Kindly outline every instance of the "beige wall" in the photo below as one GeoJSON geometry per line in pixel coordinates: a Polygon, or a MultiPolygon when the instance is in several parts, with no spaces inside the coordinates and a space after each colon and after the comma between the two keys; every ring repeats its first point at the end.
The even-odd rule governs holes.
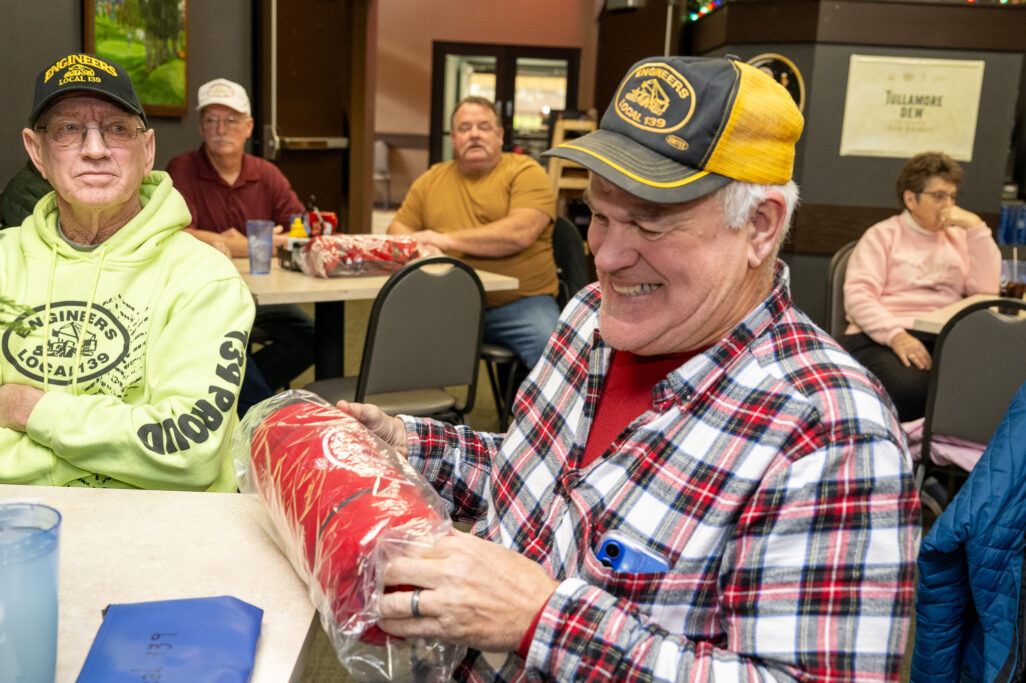
{"type": "MultiPolygon", "coordinates": [[[[378,3],[378,43],[375,112],[375,130],[380,133],[428,135],[430,123],[432,41],[471,42],[581,48],[581,62],[578,107],[586,110],[593,105],[599,3],[588,0],[403,0],[388,0],[378,3]]],[[[428,168],[428,150],[392,149],[390,155],[391,201],[398,204],[413,180],[428,168]]]]}

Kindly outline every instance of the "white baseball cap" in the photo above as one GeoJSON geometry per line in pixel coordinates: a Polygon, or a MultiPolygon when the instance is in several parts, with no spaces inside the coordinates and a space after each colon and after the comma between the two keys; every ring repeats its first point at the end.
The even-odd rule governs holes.
{"type": "Polygon", "coordinates": [[[250,101],[245,89],[237,83],[223,78],[218,78],[204,84],[199,88],[197,112],[210,104],[218,104],[226,106],[247,116],[251,114],[250,101]]]}

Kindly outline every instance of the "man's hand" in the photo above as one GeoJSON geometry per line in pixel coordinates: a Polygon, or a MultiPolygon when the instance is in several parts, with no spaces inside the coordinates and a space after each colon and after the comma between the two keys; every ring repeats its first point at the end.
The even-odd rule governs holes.
{"type": "Polygon", "coordinates": [[[273,235],[272,239],[273,243],[273,247],[275,251],[279,248],[287,248],[289,238],[282,225],[276,225],[273,229],[273,235]]]}
{"type": "Polygon", "coordinates": [[[931,355],[921,341],[905,331],[901,331],[892,338],[890,346],[906,368],[912,365],[922,370],[929,370],[932,365],[931,355]]]}
{"type": "Polygon", "coordinates": [[[37,388],[24,385],[8,384],[0,387],[0,427],[7,428],[18,431],[24,432],[30,415],[35,406],[45,393],[37,388]]]}
{"type": "Polygon", "coordinates": [[[952,205],[941,210],[941,223],[943,227],[956,227],[965,230],[972,228],[983,222],[979,216],[956,205],[952,205]]]}
{"type": "Polygon", "coordinates": [[[541,565],[499,545],[456,530],[416,555],[395,558],[389,562],[384,577],[385,586],[410,585],[421,587],[418,600],[420,619],[412,615],[412,592],[404,590],[385,594],[381,597],[379,626],[388,633],[404,637],[424,637],[462,644],[485,651],[515,651],[534,619],[558,585],[541,565]]]}
{"type": "Polygon", "coordinates": [[[232,258],[232,253],[230,248],[228,244],[225,240],[221,239],[214,239],[209,243],[220,251],[230,259],[232,258]]]}
{"type": "Polygon", "coordinates": [[[339,410],[354,418],[384,442],[394,448],[401,456],[405,457],[407,452],[407,431],[404,422],[399,418],[388,416],[375,405],[343,401],[338,402],[336,406],[339,410]]]}
{"type": "Polygon", "coordinates": [[[424,230],[415,232],[411,235],[418,243],[418,247],[422,255],[424,256],[441,254],[452,248],[451,239],[444,234],[431,230],[424,230]]]}

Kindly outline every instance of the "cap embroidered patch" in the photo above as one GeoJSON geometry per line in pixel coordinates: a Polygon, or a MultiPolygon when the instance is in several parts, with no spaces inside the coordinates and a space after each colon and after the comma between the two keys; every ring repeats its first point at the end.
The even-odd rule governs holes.
{"type": "Polygon", "coordinates": [[[690,84],[672,68],[663,64],[653,64],[635,68],[621,84],[615,100],[617,114],[625,121],[652,132],[672,132],[686,124],[694,112],[695,93],[690,84]],[[689,106],[674,106],[671,110],[671,104],[688,104],[689,106]]]}

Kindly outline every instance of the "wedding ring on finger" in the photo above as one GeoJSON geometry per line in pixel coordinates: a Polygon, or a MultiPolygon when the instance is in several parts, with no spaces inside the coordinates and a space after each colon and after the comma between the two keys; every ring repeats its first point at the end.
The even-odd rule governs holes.
{"type": "Polygon", "coordinates": [[[420,612],[419,607],[420,594],[422,589],[417,587],[412,593],[411,602],[411,610],[413,618],[420,618],[423,616],[420,612]]]}

